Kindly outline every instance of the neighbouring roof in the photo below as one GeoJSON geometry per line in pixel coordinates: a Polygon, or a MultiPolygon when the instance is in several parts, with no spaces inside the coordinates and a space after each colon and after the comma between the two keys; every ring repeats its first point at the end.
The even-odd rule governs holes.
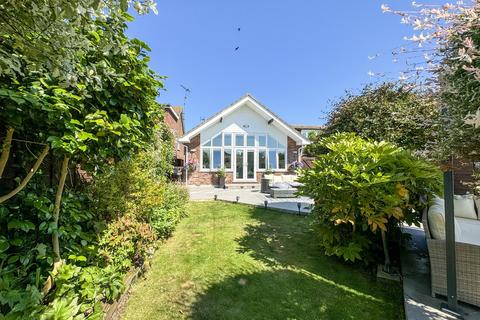
{"type": "Polygon", "coordinates": [[[304,125],[294,124],[290,126],[297,130],[323,130],[325,127],[321,125],[304,125]]]}
{"type": "Polygon", "coordinates": [[[257,112],[262,113],[269,118],[274,120],[272,124],[276,126],[292,138],[302,145],[306,145],[310,143],[308,139],[302,135],[295,129],[284,121],[268,108],[257,100],[251,95],[248,93],[230,105],[215,114],[189,131],[177,141],[184,143],[188,143],[192,137],[196,136],[202,130],[214,124],[223,117],[247,103],[257,111],[257,112]]]}
{"type": "Polygon", "coordinates": [[[170,111],[177,121],[178,120],[180,119],[180,116],[183,111],[183,107],[179,106],[174,106],[166,105],[165,108],[166,110],[170,111]]]}

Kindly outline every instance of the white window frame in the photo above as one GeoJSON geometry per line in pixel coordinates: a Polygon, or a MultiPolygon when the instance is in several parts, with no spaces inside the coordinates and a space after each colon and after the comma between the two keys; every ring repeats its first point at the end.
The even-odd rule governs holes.
{"type": "Polygon", "coordinates": [[[275,151],[275,153],[277,168],[272,168],[273,171],[278,172],[288,172],[288,137],[285,138],[284,144],[285,148],[278,148],[278,140],[273,137],[277,142],[277,148],[268,148],[269,133],[245,133],[223,132],[210,137],[210,146],[205,146],[200,143],[200,172],[216,172],[220,169],[213,169],[213,150],[219,150],[221,154],[221,167],[227,172],[231,172],[235,173],[236,149],[254,150],[254,167],[257,172],[263,172],[269,169],[270,155],[270,151],[275,151]],[[224,160],[225,149],[231,149],[231,168],[225,168],[224,160]],[[265,151],[266,155],[266,168],[262,169],[259,168],[259,151],[265,151]],[[203,168],[203,152],[208,149],[210,157],[210,168],[203,168]],[[285,169],[279,169],[279,150],[285,153],[285,169]],[[222,146],[213,146],[213,139],[219,135],[222,135],[222,146]],[[236,135],[243,136],[244,146],[236,146],[236,135]],[[247,146],[247,137],[253,135],[254,137],[254,146],[247,146]],[[225,135],[227,134],[231,135],[231,146],[225,146],[225,135]],[[259,136],[265,136],[266,140],[266,146],[259,146],[259,136]]]}

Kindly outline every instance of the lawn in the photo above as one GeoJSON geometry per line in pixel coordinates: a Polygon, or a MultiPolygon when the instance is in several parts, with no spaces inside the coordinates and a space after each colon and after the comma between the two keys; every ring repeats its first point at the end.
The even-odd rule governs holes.
{"type": "Polygon", "coordinates": [[[400,284],[380,281],[370,274],[322,254],[315,244],[314,235],[310,227],[311,219],[242,205],[219,202],[192,202],[189,207],[189,217],[181,222],[172,238],[162,245],[155,255],[152,266],[145,279],[135,285],[125,311],[124,319],[240,319],[403,319],[402,293],[400,284]]]}

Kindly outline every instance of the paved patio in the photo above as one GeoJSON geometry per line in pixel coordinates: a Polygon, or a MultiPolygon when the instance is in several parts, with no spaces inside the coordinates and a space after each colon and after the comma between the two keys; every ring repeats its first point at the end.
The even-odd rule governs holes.
{"type": "MultiPolygon", "coordinates": [[[[404,233],[408,233],[412,236],[412,240],[407,247],[402,253],[402,266],[404,297],[405,311],[407,320],[444,320],[457,319],[442,311],[440,305],[446,300],[439,298],[432,298],[430,291],[430,273],[428,255],[424,230],[421,228],[413,226],[402,227],[404,233]]],[[[480,319],[480,309],[466,304],[460,303],[460,308],[464,315],[464,319],[469,320],[480,319]]]]}
{"type": "Polygon", "coordinates": [[[291,213],[299,213],[298,204],[300,204],[300,212],[303,214],[307,214],[311,212],[311,207],[313,204],[313,200],[307,197],[287,198],[280,198],[276,199],[271,197],[270,195],[261,193],[258,186],[241,188],[236,187],[232,188],[223,189],[210,186],[189,186],[188,188],[191,200],[214,200],[214,196],[217,195],[217,199],[225,201],[236,202],[238,196],[238,202],[240,203],[264,207],[264,201],[268,202],[267,207],[291,213]]]}

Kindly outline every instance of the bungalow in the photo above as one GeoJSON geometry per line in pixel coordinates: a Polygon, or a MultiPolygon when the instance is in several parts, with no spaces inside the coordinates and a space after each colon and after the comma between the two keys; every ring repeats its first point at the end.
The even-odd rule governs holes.
{"type": "Polygon", "coordinates": [[[188,183],[198,185],[211,185],[217,183],[217,173],[222,167],[226,173],[226,183],[259,183],[262,175],[268,168],[278,175],[288,173],[289,164],[295,161],[301,161],[302,149],[311,142],[298,131],[289,125],[250,95],[247,94],[240,99],[195,127],[177,141],[186,146],[186,161],[188,169],[188,183]]]}

